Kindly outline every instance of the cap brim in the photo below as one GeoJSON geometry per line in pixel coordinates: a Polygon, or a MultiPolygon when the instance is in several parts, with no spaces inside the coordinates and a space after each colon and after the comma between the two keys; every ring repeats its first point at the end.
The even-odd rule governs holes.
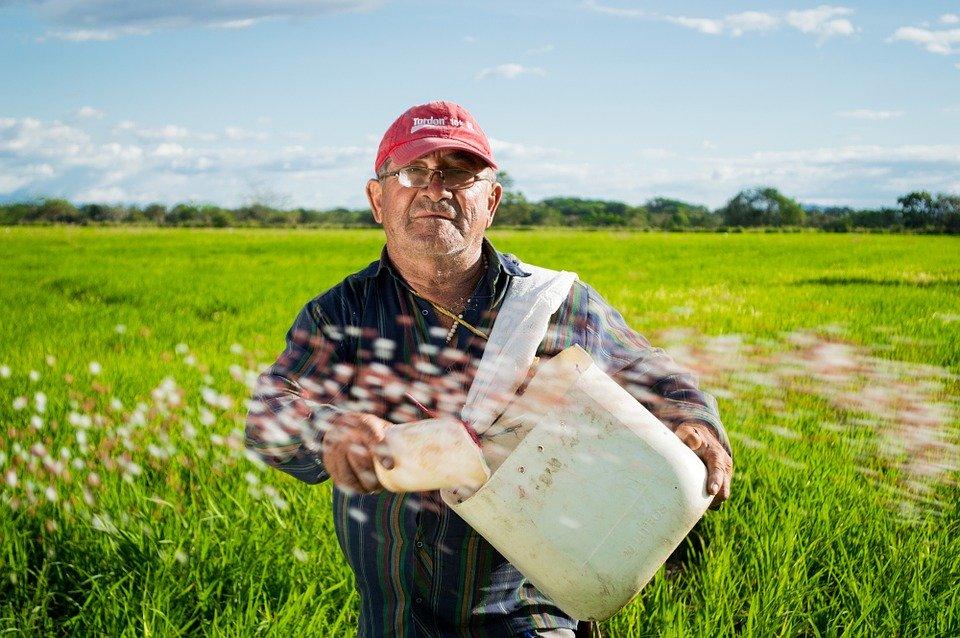
{"type": "Polygon", "coordinates": [[[478,157],[492,168],[497,169],[498,167],[491,156],[485,154],[480,150],[466,142],[452,138],[438,137],[424,137],[397,146],[388,155],[394,165],[403,166],[431,152],[442,149],[458,149],[466,151],[478,157]]]}

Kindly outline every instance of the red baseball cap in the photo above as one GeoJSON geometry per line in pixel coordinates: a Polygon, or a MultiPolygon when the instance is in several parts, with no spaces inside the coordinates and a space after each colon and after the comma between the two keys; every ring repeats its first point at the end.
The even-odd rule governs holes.
{"type": "Polygon", "coordinates": [[[402,166],[435,150],[452,148],[465,150],[479,157],[492,168],[497,169],[488,139],[474,118],[463,106],[447,101],[435,101],[410,108],[397,118],[386,131],[379,145],[374,168],[377,173],[386,159],[390,158],[394,164],[402,166]]]}

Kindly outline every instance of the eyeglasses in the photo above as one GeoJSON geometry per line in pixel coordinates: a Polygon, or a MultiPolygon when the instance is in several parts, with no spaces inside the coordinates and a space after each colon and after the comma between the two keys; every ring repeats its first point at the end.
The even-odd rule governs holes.
{"type": "Polygon", "coordinates": [[[401,186],[412,188],[422,188],[427,187],[432,183],[434,173],[440,174],[443,187],[448,190],[460,190],[468,188],[478,181],[494,181],[494,179],[482,177],[470,170],[462,169],[430,169],[426,167],[413,165],[380,175],[378,179],[382,179],[391,176],[396,176],[401,186]]]}

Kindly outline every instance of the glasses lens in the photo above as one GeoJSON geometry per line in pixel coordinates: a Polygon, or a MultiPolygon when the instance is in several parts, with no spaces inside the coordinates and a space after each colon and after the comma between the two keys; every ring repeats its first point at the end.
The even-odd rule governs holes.
{"type": "MultiPolygon", "coordinates": [[[[411,166],[401,169],[398,173],[398,180],[403,187],[421,188],[429,186],[433,173],[429,168],[418,166],[411,166]]],[[[444,187],[448,189],[462,189],[471,186],[476,180],[476,176],[472,171],[461,169],[442,169],[444,187]]]]}
{"type": "Polygon", "coordinates": [[[431,175],[431,171],[425,167],[413,166],[402,168],[398,173],[398,179],[401,184],[406,187],[421,188],[428,185],[431,175]]]}
{"type": "Polygon", "coordinates": [[[446,188],[455,189],[465,188],[471,185],[475,180],[475,175],[472,171],[459,169],[443,170],[443,183],[446,188]]]}

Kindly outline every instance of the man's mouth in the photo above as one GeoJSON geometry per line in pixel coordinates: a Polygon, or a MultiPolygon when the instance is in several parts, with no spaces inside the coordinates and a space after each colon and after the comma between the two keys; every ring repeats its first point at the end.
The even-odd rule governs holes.
{"type": "Polygon", "coordinates": [[[449,214],[438,213],[432,212],[423,212],[417,214],[413,216],[412,220],[433,218],[444,219],[448,221],[452,221],[453,216],[449,214]]]}

